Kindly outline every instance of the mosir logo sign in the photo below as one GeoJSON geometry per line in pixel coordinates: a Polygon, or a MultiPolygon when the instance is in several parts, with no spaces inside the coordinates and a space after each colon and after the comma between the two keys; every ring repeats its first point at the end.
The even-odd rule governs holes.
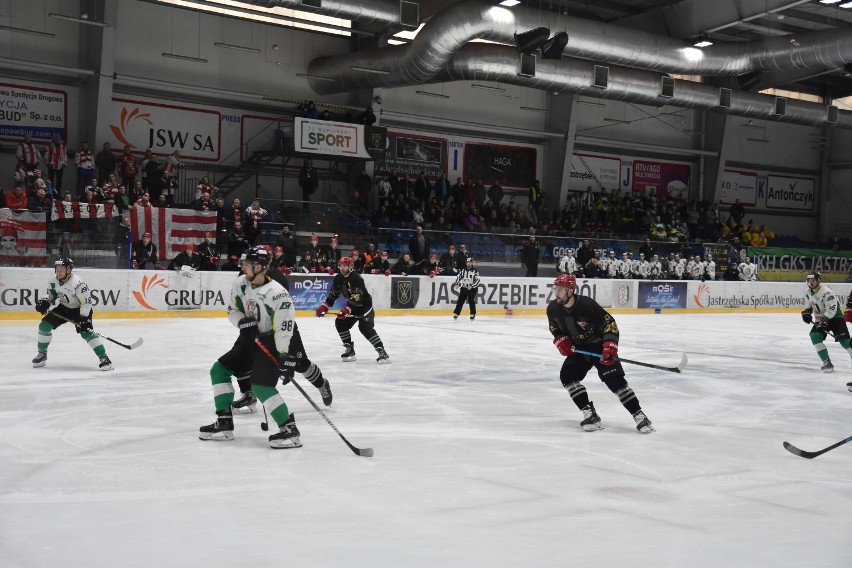
{"type": "Polygon", "coordinates": [[[112,102],[110,128],[112,135],[111,146],[118,148],[129,146],[136,152],[140,153],[149,148],[159,154],[170,154],[177,149],[183,158],[218,162],[221,137],[221,114],[214,110],[194,108],[135,100],[114,98],[112,102]]]}

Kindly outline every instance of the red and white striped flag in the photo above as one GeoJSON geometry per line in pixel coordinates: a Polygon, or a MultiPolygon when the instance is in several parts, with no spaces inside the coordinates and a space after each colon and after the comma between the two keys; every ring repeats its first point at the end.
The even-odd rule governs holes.
{"type": "Polygon", "coordinates": [[[216,233],[217,213],[213,211],[197,211],[189,209],[180,209],[133,206],[130,210],[131,230],[135,240],[140,239],[143,233],[148,232],[152,234],[152,241],[156,246],[161,260],[172,258],[179,253],[184,251],[188,244],[199,245],[203,240],[205,233],[209,232],[216,233]]]}
{"type": "Polygon", "coordinates": [[[46,213],[18,212],[5,208],[0,210],[0,265],[9,266],[45,266],[47,253],[46,246],[46,213]]]}
{"type": "Polygon", "coordinates": [[[85,202],[67,202],[59,200],[54,200],[54,205],[52,211],[52,220],[67,219],[87,219],[110,218],[119,213],[114,204],[89,204],[85,202]]]}

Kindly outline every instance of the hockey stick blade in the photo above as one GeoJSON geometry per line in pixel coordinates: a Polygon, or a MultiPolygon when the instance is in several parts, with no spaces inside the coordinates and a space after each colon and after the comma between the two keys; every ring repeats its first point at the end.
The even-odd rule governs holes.
{"type": "Polygon", "coordinates": [[[813,459],[827,452],[852,441],[852,436],[849,437],[821,450],[811,452],[802,450],[787,442],[783,442],[783,447],[788,451],[793,454],[806,459],[813,459]]]}
{"type": "MultiPolygon", "coordinates": [[[[131,350],[135,349],[139,347],[143,344],[143,340],[144,339],[140,338],[131,344],[125,344],[102,334],[93,330],[91,332],[98,336],[122,347],[126,349],[131,350]]],[[[70,323],[74,324],[78,323],[73,320],[62,315],[54,312],[49,312],[53,315],[70,323]]]]}
{"type": "MultiPolygon", "coordinates": [[[[677,366],[672,367],[659,365],[643,362],[628,359],[621,357],[617,357],[620,362],[661,370],[669,372],[680,373],[686,366],[688,361],[687,354],[684,353],[680,362],[677,366]]],[[[595,353],[578,349],[575,349],[574,352],[580,354],[595,357],[601,357],[601,353],[595,353]]]]}
{"type": "MultiPolygon", "coordinates": [[[[296,388],[334,431],[340,437],[353,453],[360,456],[367,457],[373,457],[373,448],[358,448],[349,442],[325,414],[310,397],[307,393],[295,379],[295,377],[291,377],[290,383],[296,388]]],[[[275,364],[280,367],[280,361],[259,339],[255,339],[255,343],[262,352],[275,364]]]]}

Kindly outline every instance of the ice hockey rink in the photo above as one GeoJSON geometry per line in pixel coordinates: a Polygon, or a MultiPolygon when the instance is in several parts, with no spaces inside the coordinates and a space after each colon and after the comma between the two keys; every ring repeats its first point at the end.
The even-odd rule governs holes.
{"type": "MultiPolygon", "coordinates": [[[[557,378],[561,358],[552,344],[544,316],[481,316],[469,322],[466,310],[457,322],[449,316],[379,316],[376,326],[394,363],[380,367],[363,337],[356,334],[357,362],[343,364],[332,318],[298,318],[307,351],[333,385],[334,401],[326,414],[354,446],[374,448],[374,458],[356,457],[292,385],[281,388],[302,432],[302,449],[275,451],[268,447],[260,414],[237,416],[234,443],[199,442],[197,428],[214,420],[208,370],[237,334],[225,317],[125,320],[95,319],[95,330],[126,343],[144,337],[144,346],[130,352],[107,342],[115,371],[98,372],[96,357],[67,325],[55,332],[47,367],[33,370],[37,320],[0,321],[5,362],[0,385],[0,563],[4,568],[292,566],[311,567],[693,567],[848,567],[852,564],[852,443],[808,461],[784,451],[783,440],[808,450],[821,449],[852,434],[852,396],[844,384],[852,378],[852,362],[837,343],[828,344],[838,373],[823,374],[798,313],[664,314],[618,314],[622,357],[674,366],[686,352],[690,361],[682,375],[626,364],[627,378],[658,432],[637,434],[632,419],[595,375],[584,381],[606,429],[588,434],[578,427],[581,416],[557,378]]],[[[321,405],[318,392],[302,379],[303,388],[321,405]]]]}

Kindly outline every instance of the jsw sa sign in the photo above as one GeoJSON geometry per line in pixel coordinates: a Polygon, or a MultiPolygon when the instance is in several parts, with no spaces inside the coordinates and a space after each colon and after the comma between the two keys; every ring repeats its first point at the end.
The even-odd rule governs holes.
{"type": "Polygon", "coordinates": [[[111,135],[110,143],[113,148],[120,149],[128,145],[134,153],[140,154],[150,148],[155,154],[162,155],[171,154],[177,149],[183,159],[210,161],[218,161],[220,156],[221,136],[221,114],[216,110],[128,99],[116,98],[112,99],[109,128],[111,135]]]}
{"type": "Polygon", "coordinates": [[[314,120],[297,117],[295,121],[295,138],[294,143],[296,152],[336,155],[365,158],[371,158],[365,147],[364,140],[363,125],[314,120]]]}

